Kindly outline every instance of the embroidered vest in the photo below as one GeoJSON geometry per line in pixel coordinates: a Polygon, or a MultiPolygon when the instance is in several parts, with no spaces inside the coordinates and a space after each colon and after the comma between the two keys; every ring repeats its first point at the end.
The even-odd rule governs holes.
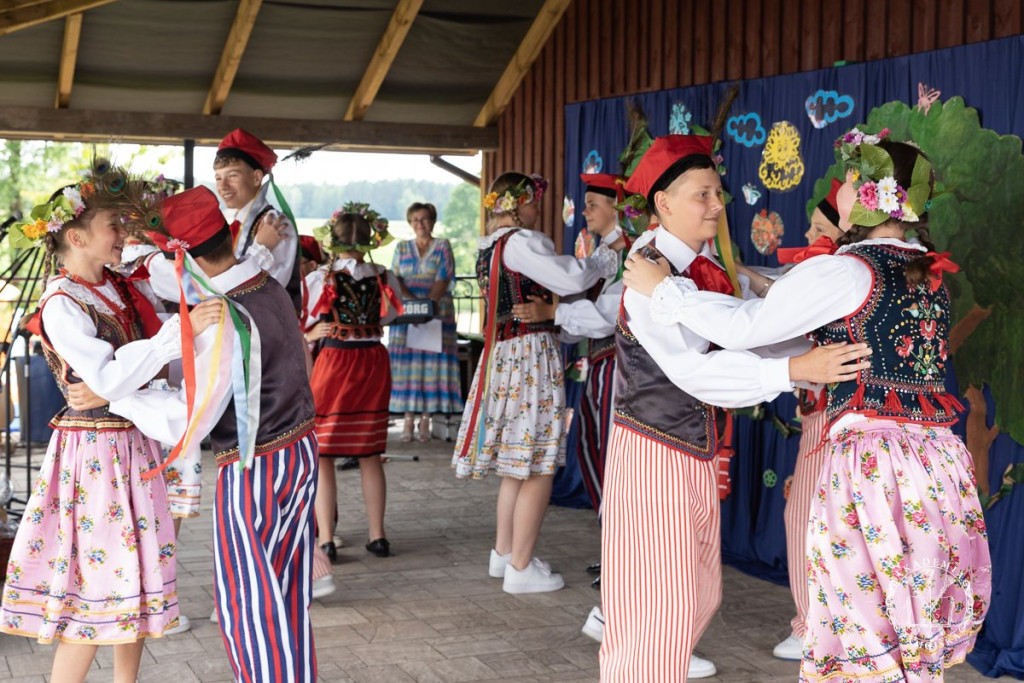
{"type": "Polygon", "coordinates": [[[906,283],[905,265],[922,254],[919,250],[893,245],[870,244],[861,246],[855,245],[844,254],[862,260],[873,272],[874,286],[866,301],[849,317],[829,323],[813,334],[819,344],[843,342],[866,342],[872,350],[870,368],[860,371],[858,379],[828,386],[827,419],[830,424],[846,412],[855,412],[876,417],[944,425],[953,424],[962,405],[945,388],[945,381],[950,321],[950,301],[945,285],[933,292],[927,283],[913,286],[906,283]]]}
{"type": "MultiPolygon", "coordinates": [[[[616,349],[614,420],[619,425],[701,460],[711,460],[717,450],[717,439],[715,408],[690,395],[671,382],[651,356],[640,344],[630,330],[624,306],[621,306],[615,335],[616,349]]],[[[653,240],[646,248],[646,253],[657,252],[653,240]]],[[[673,275],[679,274],[673,267],[673,275]]]]}
{"type": "MultiPolygon", "coordinates": [[[[265,455],[281,449],[300,439],[312,429],[314,416],[313,398],[306,372],[304,342],[298,325],[291,315],[289,298],[283,287],[263,270],[258,275],[228,292],[227,296],[247,309],[260,333],[262,376],[260,398],[260,417],[256,438],[256,455],[265,455]]],[[[234,401],[232,400],[210,434],[212,449],[220,466],[232,463],[238,459],[238,443],[234,401]]]]}
{"type": "Polygon", "coordinates": [[[337,346],[336,342],[353,342],[371,340],[376,343],[383,334],[380,311],[381,299],[380,283],[376,277],[357,279],[352,275],[344,271],[332,271],[330,276],[337,295],[333,302],[330,314],[321,314],[321,320],[331,323],[330,335],[322,340],[322,346],[337,346]]]}
{"type": "Polygon", "coordinates": [[[552,303],[552,292],[521,273],[511,270],[502,263],[496,283],[492,281],[496,276],[491,271],[491,261],[494,250],[500,242],[503,247],[507,240],[519,230],[515,229],[504,234],[485,248],[479,251],[476,267],[478,280],[483,298],[487,301],[489,286],[499,286],[496,339],[500,341],[538,332],[554,332],[556,328],[551,320],[541,323],[528,324],[512,319],[512,308],[515,304],[530,303],[529,296],[540,296],[548,303],[552,303]]]}
{"type": "MultiPolygon", "coordinates": [[[[134,428],[132,422],[120,416],[110,413],[107,406],[84,411],[74,410],[65,405],[49,423],[53,429],[96,431],[116,431],[134,428]]],[[[129,329],[125,330],[115,316],[98,310],[94,307],[76,298],[66,291],[60,290],[47,298],[43,305],[55,296],[67,296],[77,303],[90,318],[96,328],[96,337],[110,344],[115,350],[130,342],[144,338],[141,322],[136,315],[129,329]]],[[[57,354],[50,342],[47,332],[43,327],[43,355],[66,401],[69,385],[82,381],[64,359],[57,354]]],[[[118,290],[123,302],[131,301],[125,295],[125,288],[133,286],[116,273],[108,270],[108,276],[118,290]]]]}

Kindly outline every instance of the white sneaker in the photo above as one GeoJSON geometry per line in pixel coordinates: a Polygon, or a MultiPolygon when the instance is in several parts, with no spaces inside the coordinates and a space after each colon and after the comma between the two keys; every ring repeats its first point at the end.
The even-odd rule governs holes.
{"type": "Polygon", "coordinates": [[[327,596],[335,592],[336,588],[335,582],[331,573],[312,581],[312,599],[318,599],[327,596]]]}
{"type": "Polygon", "coordinates": [[[490,550],[489,569],[489,576],[493,578],[503,578],[505,575],[505,567],[509,564],[511,557],[511,552],[504,555],[500,554],[494,549],[490,550]]]}
{"type": "Polygon", "coordinates": [[[792,634],[777,645],[773,651],[773,656],[783,660],[800,661],[803,657],[803,638],[792,634]]]}
{"type": "Polygon", "coordinates": [[[178,625],[164,631],[165,636],[178,634],[188,632],[191,627],[190,620],[183,614],[179,614],[178,625]]]}
{"type": "Polygon", "coordinates": [[[688,677],[688,679],[700,679],[714,676],[717,672],[715,665],[710,661],[697,656],[691,653],[688,677]]]}
{"type": "MultiPolygon", "coordinates": [[[[489,576],[493,578],[504,578],[505,574],[505,570],[511,560],[511,552],[503,555],[492,549],[490,553],[489,566],[489,576]]],[[[546,562],[537,558],[533,558],[533,561],[538,562],[547,570],[550,571],[550,565],[546,562]]]]}
{"type": "Polygon", "coordinates": [[[594,606],[590,612],[586,621],[581,630],[583,634],[600,643],[601,643],[603,638],[604,618],[602,613],[600,607],[594,606]]]}
{"type": "Polygon", "coordinates": [[[213,623],[219,623],[218,614],[216,608],[214,608],[212,612],[210,617],[210,621],[213,623]]]}
{"type": "Polygon", "coordinates": [[[551,572],[550,568],[537,558],[533,558],[528,566],[523,570],[517,570],[510,562],[506,567],[503,585],[503,590],[508,593],[517,594],[555,591],[564,587],[564,580],[560,574],[551,572]]]}

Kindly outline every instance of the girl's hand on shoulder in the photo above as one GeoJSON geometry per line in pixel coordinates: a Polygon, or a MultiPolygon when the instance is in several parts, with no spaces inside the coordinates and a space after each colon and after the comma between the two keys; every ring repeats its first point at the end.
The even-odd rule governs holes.
{"type": "Polygon", "coordinates": [[[109,404],[109,401],[97,395],[83,382],[68,385],[67,405],[73,410],[80,411],[86,411],[102,407],[109,404]]]}
{"type": "Polygon", "coordinates": [[[801,355],[789,359],[790,381],[805,381],[822,384],[836,383],[856,379],[858,372],[870,367],[870,362],[867,358],[872,352],[866,343],[851,344],[845,342],[841,343],[817,347],[801,355]]]}
{"type": "Polygon", "coordinates": [[[197,337],[204,331],[211,326],[219,322],[224,314],[224,302],[219,298],[211,298],[194,307],[189,314],[193,331],[193,337],[197,337]]]}
{"type": "Polygon", "coordinates": [[[625,286],[649,297],[651,296],[655,288],[667,277],[671,276],[671,268],[669,262],[663,256],[653,262],[638,254],[632,254],[625,262],[625,271],[623,275],[623,282],[625,286]]]}
{"type": "Polygon", "coordinates": [[[319,322],[306,332],[304,336],[307,342],[312,343],[317,341],[325,337],[329,336],[331,325],[329,322],[319,322]]]}
{"type": "Polygon", "coordinates": [[[512,309],[512,314],[514,318],[522,322],[530,324],[554,320],[554,304],[546,302],[542,297],[535,295],[529,295],[530,303],[523,303],[514,305],[512,309]]]}

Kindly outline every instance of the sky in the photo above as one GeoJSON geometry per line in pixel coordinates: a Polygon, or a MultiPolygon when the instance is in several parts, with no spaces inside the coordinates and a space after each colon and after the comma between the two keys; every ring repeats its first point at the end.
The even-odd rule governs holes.
{"type": "MultiPolygon", "coordinates": [[[[317,183],[339,184],[357,180],[378,180],[412,178],[454,184],[462,181],[454,175],[431,164],[428,155],[319,151],[302,162],[285,162],[275,168],[275,177],[280,184],[317,183]]],[[[196,182],[213,184],[214,176],[212,167],[216,147],[196,147],[194,159],[196,182]]],[[[479,154],[473,157],[459,156],[445,156],[445,160],[476,175],[480,174],[481,158],[479,154]]],[[[162,171],[169,177],[181,180],[184,175],[183,161],[173,163],[162,171]]],[[[139,147],[127,144],[114,146],[114,158],[126,158],[139,147]]],[[[172,148],[168,146],[154,147],[150,153],[155,157],[165,154],[172,148]]],[[[284,158],[291,150],[275,150],[280,158],[284,158]]]]}

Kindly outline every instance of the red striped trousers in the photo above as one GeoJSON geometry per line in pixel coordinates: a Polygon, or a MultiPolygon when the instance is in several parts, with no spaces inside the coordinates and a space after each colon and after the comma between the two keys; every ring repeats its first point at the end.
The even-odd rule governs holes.
{"type": "Polygon", "coordinates": [[[721,602],[722,587],[721,570],[720,514],[715,461],[702,461],[615,424],[612,431],[605,472],[602,535],[602,604],[606,622],[600,656],[601,680],[608,682],[633,681],[640,683],[680,683],[686,680],[691,653],[721,602]]]}
{"type": "Polygon", "coordinates": [[[787,547],[787,557],[790,586],[797,612],[791,623],[792,634],[802,638],[806,631],[806,619],[809,606],[808,579],[805,549],[810,508],[828,449],[824,439],[825,411],[817,411],[803,417],[802,424],[803,429],[796,464],[784,513],[787,547]]]}

